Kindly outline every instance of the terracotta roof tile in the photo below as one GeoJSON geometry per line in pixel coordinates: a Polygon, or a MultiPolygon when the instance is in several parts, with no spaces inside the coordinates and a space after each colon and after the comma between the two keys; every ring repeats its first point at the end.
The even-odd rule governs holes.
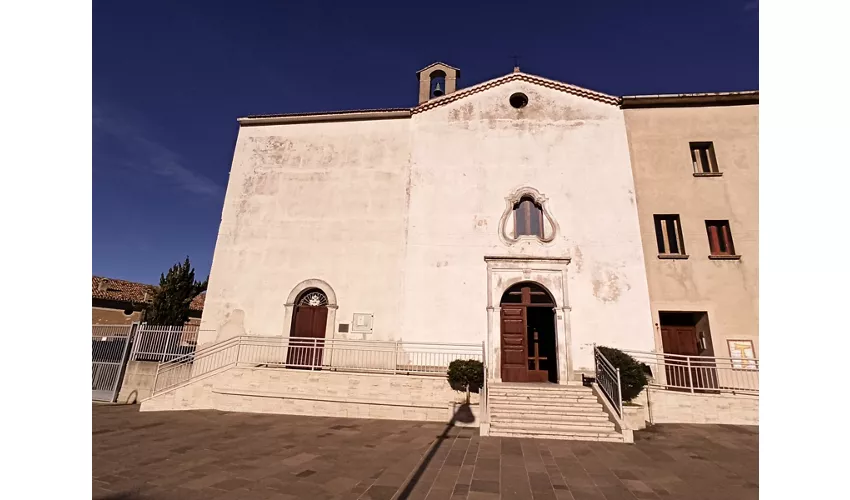
{"type": "MultiPolygon", "coordinates": [[[[92,276],[92,298],[116,301],[120,302],[145,303],[150,303],[156,287],[152,285],[129,281],[96,276],[92,276]]],[[[203,311],[205,299],[205,291],[193,299],[189,308],[194,311],[203,311]]]]}
{"type": "Polygon", "coordinates": [[[192,301],[190,305],[190,309],[196,311],[203,311],[205,300],[206,292],[202,292],[202,293],[195,297],[192,301]]]}

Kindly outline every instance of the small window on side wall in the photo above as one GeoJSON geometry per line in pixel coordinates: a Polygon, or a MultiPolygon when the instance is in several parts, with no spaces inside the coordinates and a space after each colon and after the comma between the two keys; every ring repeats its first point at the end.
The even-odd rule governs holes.
{"type": "Polygon", "coordinates": [[[543,219],[542,208],[534,202],[532,198],[528,197],[523,197],[514,207],[515,236],[531,235],[543,238],[543,219]]]}
{"type": "Polygon", "coordinates": [[[706,220],[706,226],[710,249],[711,257],[721,257],[736,258],[739,257],[735,254],[734,245],[728,220],[706,220]]]}
{"type": "Polygon", "coordinates": [[[679,215],[675,214],[655,214],[654,221],[659,258],[686,258],[681,225],[679,215]]]}
{"type": "Polygon", "coordinates": [[[690,147],[692,162],[695,175],[720,175],[716,157],[714,147],[712,142],[691,142],[690,147]]]}

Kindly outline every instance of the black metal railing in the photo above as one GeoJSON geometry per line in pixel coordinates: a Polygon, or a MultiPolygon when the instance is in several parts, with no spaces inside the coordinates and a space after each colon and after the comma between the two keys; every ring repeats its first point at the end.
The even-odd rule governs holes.
{"type": "Polygon", "coordinates": [[[619,417],[623,418],[622,389],[619,368],[615,368],[611,362],[602,354],[598,347],[594,346],[595,368],[595,372],[596,382],[601,390],[613,407],[619,417]]]}

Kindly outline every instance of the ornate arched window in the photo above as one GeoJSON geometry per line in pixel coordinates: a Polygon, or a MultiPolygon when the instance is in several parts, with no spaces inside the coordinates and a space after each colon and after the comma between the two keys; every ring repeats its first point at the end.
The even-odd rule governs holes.
{"type": "Polygon", "coordinates": [[[539,237],[543,237],[543,215],[542,208],[529,196],[524,196],[514,206],[515,236],[531,235],[539,237]]]}
{"type": "Polygon", "coordinates": [[[303,293],[297,304],[299,306],[328,306],[328,299],[325,293],[321,289],[313,288],[315,289],[310,289],[303,293]]]}
{"type": "Polygon", "coordinates": [[[559,230],[558,224],[552,216],[547,205],[548,199],[533,187],[521,187],[505,198],[506,206],[499,223],[499,236],[504,243],[511,245],[520,241],[534,241],[545,244],[553,241],[559,230]]]}

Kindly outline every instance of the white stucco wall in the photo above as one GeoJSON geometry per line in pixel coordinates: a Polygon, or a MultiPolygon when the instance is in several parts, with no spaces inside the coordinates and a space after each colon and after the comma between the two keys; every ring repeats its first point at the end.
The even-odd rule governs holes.
{"type": "Polygon", "coordinates": [[[389,337],[399,330],[400,291],[409,150],[409,120],[368,121],[240,127],[213,261],[199,341],[199,346],[239,335],[279,336],[289,334],[284,305],[294,286],[306,279],[322,279],[334,289],[339,305],[336,322],[350,322],[353,312],[375,313],[374,329],[389,337]]]}
{"type": "Polygon", "coordinates": [[[566,319],[559,320],[559,335],[570,335],[572,370],[592,371],[591,343],[648,351],[654,347],[647,285],[623,113],[618,107],[522,81],[513,81],[413,115],[410,119],[254,126],[240,128],[210,279],[199,345],[241,335],[288,335],[284,304],[293,287],[305,279],[322,279],[334,289],[339,304],[332,333],[340,322],[350,323],[354,312],[374,313],[374,339],[445,342],[485,342],[488,326],[487,297],[506,284],[495,280],[489,289],[485,256],[523,256],[568,258],[565,293],[555,293],[566,319]],[[505,209],[505,197],[523,185],[535,188],[548,198],[547,206],[560,229],[552,243],[522,242],[509,246],[499,238],[499,221],[505,209]],[[529,105],[519,111],[509,106],[508,97],[519,90],[529,95],[529,105]]]}
{"type": "Polygon", "coordinates": [[[484,255],[572,257],[567,269],[572,343],[573,370],[592,368],[591,343],[648,350],[654,347],[646,279],[623,114],[618,107],[516,80],[413,116],[409,219],[402,317],[404,339],[419,340],[480,342],[486,338],[487,276],[484,255]],[[498,224],[505,207],[505,197],[521,186],[532,186],[549,198],[548,207],[561,229],[552,243],[523,242],[508,247],[498,237],[498,224]],[[520,110],[512,108],[507,100],[513,92],[525,92],[530,103],[520,110]]]}

